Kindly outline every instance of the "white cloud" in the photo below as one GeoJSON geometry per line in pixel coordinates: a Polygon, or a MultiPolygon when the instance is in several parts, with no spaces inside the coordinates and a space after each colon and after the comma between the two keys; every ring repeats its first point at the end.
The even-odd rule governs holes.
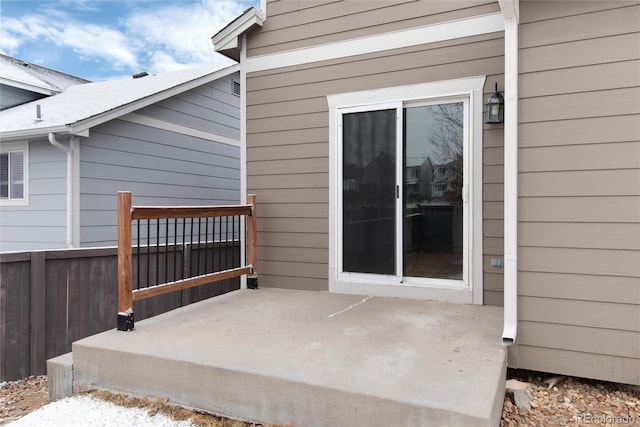
{"type": "Polygon", "coordinates": [[[123,20],[126,31],[136,42],[139,50],[149,49],[150,65],[163,65],[165,69],[152,71],[165,71],[170,57],[178,68],[181,65],[198,65],[215,62],[224,61],[214,53],[210,37],[240,14],[243,10],[243,6],[237,1],[225,0],[207,0],[191,4],[190,7],[170,5],[152,10],[139,11],[130,15],[123,20]]]}
{"type": "Polygon", "coordinates": [[[14,55],[29,43],[37,42],[39,46],[55,45],[60,48],[70,48],[85,61],[102,61],[110,63],[116,71],[111,74],[144,70],[152,74],[191,66],[214,63],[227,64],[228,60],[220,55],[215,54],[210,37],[242,13],[248,4],[258,4],[259,0],[207,0],[175,2],[154,1],[148,2],[132,2],[130,12],[111,25],[84,22],[74,13],[80,10],[94,10],[98,2],[87,0],[62,0],[54,10],[50,4],[48,8],[31,11],[20,17],[3,17],[0,29],[0,51],[14,55]],[[61,9],[62,5],[70,6],[68,13],[61,9]]]}
{"type": "Polygon", "coordinates": [[[39,40],[46,44],[54,44],[61,47],[70,47],[80,54],[92,58],[98,57],[112,61],[116,66],[126,66],[133,67],[137,66],[136,55],[129,45],[126,35],[116,30],[103,26],[85,23],[78,21],[64,13],[54,12],[56,16],[30,15],[23,16],[20,20],[13,18],[3,18],[1,48],[10,52],[14,52],[21,46],[29,41],[39,40]]]}
{"type": "Polygon", "coordinates": [[[102,26],[72,23],[60,28],[54,30],[55,43],[73,48],[77,52],[90,58],[98,57],[112,61],[118,66],[137,67],[136,53],[132,50],[126,35],[118,31],[102,26]]]}

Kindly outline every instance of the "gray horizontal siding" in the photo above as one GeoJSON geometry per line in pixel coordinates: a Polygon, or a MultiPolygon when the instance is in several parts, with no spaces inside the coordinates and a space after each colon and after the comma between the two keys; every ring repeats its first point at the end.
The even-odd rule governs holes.
{"type": "MultiPolygon", "coordinates": [[[[240,174],[239,147],[181,133],[178,129],[172,131],[121,120],[115,120],[91,130],[90,138],[82,141],[80,174],[81,246],[101,246],[116,244],[116,195],[118,191],[131,191],[134,205],[209,205],[238,204],[240,199],[240,174]]],[[[231,94],[231,82],[230,77],[198,88],[136,112],[140,115],[162,121],[164,128],[176,125],[208,133],[215,139],[215,135],[237,139],[239,132],[239,98],[231,94]],[[230,96],[220,95],[224,87],[230,96]]]]}
{"type": "MultiPolygon", "coordinates": [[[[45,95],[10,86],[4,84],[0,84],[0,109],[8,108],[26,103],[38,99],[43,98],[45,95]]],[[[35,109],[34,111],[34,118],[35,116],[35,109]]]]}
{"type": "Polygon", "coordinates": [[[29,148],[29,206],[2,206],[0,216],[0,251],[14,251],[64,248],[66,239],[66,156],[64,152],[51,146],[46,140],[30,141],[29,148]]]}
{"type": "Polygon", "coordinates": [[[170,123],[239,140],[240,117],[239,106],[240,108],[239,97],[232,94],[232,79],[239,80],[239,74],[235,73],[194,89],[140,110],[136,113],[170,123]]]}
{"type": "Polygon", "coordinates": [[[640,220],[640,4],[636,2],[522,2],[521,7],[522,24],[520,28],[520,90],[519,215],[519,329],[518,344],[510,357],[512,366],[628,383],[640,384],[640,220]]]}

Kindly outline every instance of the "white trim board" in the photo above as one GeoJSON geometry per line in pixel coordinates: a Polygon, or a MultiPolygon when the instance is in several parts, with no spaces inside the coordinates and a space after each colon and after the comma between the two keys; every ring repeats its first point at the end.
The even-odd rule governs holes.
{"type": "Polygon", "coordinates": [[[341,58],[395,49],[496,32],[503,31],[505,27],[502,15],[499,11],[498,13],[484,15],[398,31],[292,50],[271,54],[248,57],[242,61],[243,70],[247,73],[341,58]]]}
{"type": "Polygon", "coordinates": [[[118,119],[121,120],[141,125],[164,130],[171,132],[177,133],[224,144],[239,147],[240,145],[240,141],[232,138],[195,129],[145,116],[135,113],[130,113],[118,119]]]}

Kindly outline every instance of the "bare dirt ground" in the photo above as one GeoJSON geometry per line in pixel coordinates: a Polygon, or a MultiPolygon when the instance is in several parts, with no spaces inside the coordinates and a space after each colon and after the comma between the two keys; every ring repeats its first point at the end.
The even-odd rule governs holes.
{"type": "MultiPolygon", "coordinates": [[[[505,397],[501,423],[501,427],[522,426],[542,427],[595,425],[600,426],[640,426],[640,388],[614,383],[570,377],[555,377],[550,374],[509,369],[508,378],[528,383],[533,398],[530,403],[531,409],[526,411],[516,407],[509,397],[505,397]]],[[[46,376],[35,376],[20,381],[5,383],[0,389],[0,425],[5,425],[35,410],[48,403],[48,390],[46,376]]],[[[195,426],[212,427],[247,427],[257,425],[237,421],[188,410],[168,404],[167,400],[157,400],[132,398],[107,392],[92,392],[94,397],[109,401],[123,406],[146,408],[152,413],[164,413],[177,421],[190,420],[195,426]]]]}
{"type": "Polygon", "coordinates": [[[49,402],[48,393],[47,376],[33,376],[24,380],[5,383],[0,389],[0,425],[4,425],[38,409],[49,402]]]}

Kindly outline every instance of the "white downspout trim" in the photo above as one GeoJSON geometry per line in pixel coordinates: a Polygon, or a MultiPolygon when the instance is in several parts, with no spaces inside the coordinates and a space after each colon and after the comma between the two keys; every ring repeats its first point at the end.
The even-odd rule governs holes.
{"type": "Polygon", "coordinates": [[[518,49],[519,0],[499,0],[505,23],[505,80],[504,163],[504,321],[502,338],[504,344],[508,346],[515,343],[517,335],[518,262],[517,258],[518,246],[518,141],[518,49]]]}
{"type": "Polygon", "coordinates": [[[74,248],[74,235],[73,231],[74,227],[73,221],[74,215],[73,216],[74,202],[73,204],[74,196],[73,190],[74,188],[73,170],[74,172],[73,163],[74,159],[71,138],[70,141],[70,148],[57,141],[56,136],[53,132],[48,134],[48,139],[50,144],[66,153],[66,162],[67,166],[66,179],[66,241],[65,243],[67,248],[74,248]]]}

